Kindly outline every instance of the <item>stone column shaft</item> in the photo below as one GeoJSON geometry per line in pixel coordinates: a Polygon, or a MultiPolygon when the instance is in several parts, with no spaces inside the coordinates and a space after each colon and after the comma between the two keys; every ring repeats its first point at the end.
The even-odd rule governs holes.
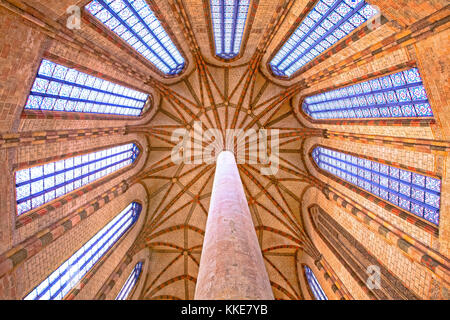
{"type": "Polygon", "coordinates": [[[217,158],[215,175],[200,264],[195,294],[195,299],[204,300],[226,300],[230,299],[241,300],[252,299],[256,300],[260,299],[269,300],[274,298],[249,208],[233,153],[229,151],[222,151],[217,158]]]}

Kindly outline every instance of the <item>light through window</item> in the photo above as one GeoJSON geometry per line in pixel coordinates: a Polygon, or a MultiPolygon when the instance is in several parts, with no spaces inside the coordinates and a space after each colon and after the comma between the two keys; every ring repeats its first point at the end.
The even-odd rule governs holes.
{"type": "Polygon", "coordinates": [[[364,82],[305,98],[303,106],[303,110],[314,119],[328,120],[333,119],[389,118],[432,117],[433,115],[422,80],[417,68],[410,68],[412,69],[364,82]]]}
{"type": "Polygon", "coordinates": [[[48,60],[43,60],[40,67],[26,104],[25,109],[34,110],[59,111],[89,113],[121,115],[134,116],[139,116],[148,99],[148,95],[78,71],[52,62],[48,60]]]}
{"type": "Polygon", "coordinates": [[[137,263],[132,272],[126,281],[124,285],[116,298],[116,300],[126,300],[128,297],[131,291],[136,284],[142,270],[142,266],[143,264],[144,263],[141,262],[137,263]]]}
{"type": "Polygon", "coordinates": [[[275,75],[288,77],[304,66],[350,33],[371,18],[377,15],[378,11],[363,0],[320,0],[302,22],[296,30],[287,41],[270,62],[271,68],[275,75]]]}
{"type": "Polygon", "coordinates": [[[225,59],[229,59],[237,56],[240,50],[246,21],[249,8],[250,0],[211,0],[211,13],[213,29],[215,43],[216,55],[225,59]]]}
{"type": "Polygon", "coordinates": [[[312,155],[315,161],[320,168],[384,200],[432,223],[438,225],[439,223],[439,217],[441,186],[441,180],[437,178],[424,175],[366,159],[321,147],[314,148],[312,155]]]}
{"type": "Polygon", "coordinates": [[[174,75],[181,72],[185,63],[184,59],[167,33],[145,0],[94,0],[85,7],[90,13],[121,38],[165,74],[174,75]]]}
{"type": "Polygon", "coordinates": [[[64,298],[70,290],[72,290],[89,271],[135,223],[138,218],[142,208],[140,204],[133,202],[102,229],[91,239],[86,243],[74,254],[59,267],[53,273],[30,292],[24,299],[27,300],[60,300],[64,298]]]}
{"type": "Polygon", "coordinates": [[[131,143],[83,155],[49,163],[39,166],[23,169],[16,172],[16,190],[17,210],[18,216],[33,209],[84,186],[107,175],[117,171],[133,163],[139,154],[139,149],[135,144],[131,143]]]}
{"type": "Polygon", "coordinates": [[[305,265],[304,267],[307,280],[310,288],[316,300],[328,300],[328,299],[318,281],[313,272],[309,267],[305,265]]]}

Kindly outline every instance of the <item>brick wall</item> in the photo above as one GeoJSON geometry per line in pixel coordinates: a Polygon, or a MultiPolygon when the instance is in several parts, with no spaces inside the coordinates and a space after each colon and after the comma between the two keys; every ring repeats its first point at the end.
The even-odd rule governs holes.
{"type": "Polygon", "coordinates": [[[19,17],[11,14],[7,10],[0,6],[0,31],[2,35],[0,43],[0,132],[8,132],[15,131],[19,124],[19,119],[22,108],[25,104],[29,89],[33,83],[36,70],[41,55],[47,42],[46,36],[32,28],[19,17]]]}

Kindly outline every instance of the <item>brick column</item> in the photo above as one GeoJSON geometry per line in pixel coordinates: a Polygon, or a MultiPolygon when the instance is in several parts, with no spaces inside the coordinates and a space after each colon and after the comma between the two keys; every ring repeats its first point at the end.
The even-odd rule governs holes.
{"type": "Polygon", "coordinates": [[[206,299],[217,300],[234,299],[238,300],[253,299],[274,299],[273,295],[252,219],[233,153],[229,151],[222,151],[217,159],[215,176],[200,264],[195,294],[195,299],[202,300],[206,299]]]}

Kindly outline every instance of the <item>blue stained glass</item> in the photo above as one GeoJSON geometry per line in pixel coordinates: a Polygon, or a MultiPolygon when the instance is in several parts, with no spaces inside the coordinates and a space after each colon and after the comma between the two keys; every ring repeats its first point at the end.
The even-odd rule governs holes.
{"type": "Polygon", "coordinates": [[[416,112],[418,116],[433,116],[433,114],[430,106],[427,102],[426,104],[418,104],[414,105],[416,112]]]}
{"type": "Polygon", "coordinates": [[[226,59],[230,59],[238,55],[240,50],[243,37],[244,30],[249,9],[250,0],[237,0],[233,1],[223,0],[211,0],[210,4],[211,10],[212,22],[215,44],[215,51],[218,56],[226,59]]]}
{"type": "Polygon", "coordinates": [[[407,89],[399,89],[401,90],[397,90],[396,92],[399,102],[404,102],[411,101],[411,98],[407,89]]]}
{"type": "Polygon", "coordinates": [[[404,209],[409,210],[410,206],[410,202],[407,200],[401,197],[399,199],[399,206],[403,208],[404,209]]]}
{"type": "Polygon", "coordinates": [[[143,264],[142,262],[138,262],[135,267],[134,267],[132,272],[126,281],[118,295],[115,300],[126,300],[128,297],[132,289],[133,289],[137,282],[141,273],[143,264]]]}
{"type": "Polygon", "coordinates": [[[417,100],[427,100],[427,96],[425,90],[426,89],[422,86],[418,86],[418,87],[409,88],[409,91],[412,98],[412,100],[416,101],[417,100]]]}
{"type": "MultiPolygon", "coordinates": [[[[393,103],[398,102],[397,97],[394,91],[388,91],[384,93],[384,96],[385,96],[388,103],[393,103]]],[[[383,93],[378,93],[382,95],[383,95],[383,93]]]]}
{"type": "Polygon", "coordinates": [[[441,181],[437,179],[429,177],[426,177],[426,188],[432,190],[439,192],[441,188],[441,181]]]}
{"type": "Polygon", "coordinates": [[[141,115],[143,109],[148,99],[148,95],[83,73],[74,69],[70,69],[47,60],[43,60],[30,93],[25,109],[35,110],[62,111],[68,112],[73,111],[85,113],[110,114],[120,115],[137,116],[141,115]]]}
{"type": "Polygon", "coordinates": [[[395,205],[399,206],[403,209],[425,219],[434,224],[439,225],[439,220],[440,199],[441,191],[441,180],[437,178],[427,176],[370,160],[352,156],[347,154],[322,147],[316,147],[312,153],[313,158],[317,165],[324,170],[368,191],[395,205]]]}
{"type": "Polygon", "coordinates": [[[424,219],[428,220],[436,224],[440,223],[439,222],[439,212],[435,210],[426,208],[424,208],[424,219]]]}
{"type": "Polygon", "coordinates": [[[402,109],[403,116],[408,117],[412,117],[416,116],[416,113],[413,106],[411,105],[405,105],[401,107],[402,109]]]}
{"type": "MultiPolygon", "coordinates": [[[[391,88],[393,85],[390,77],[388,76],[386,76],[381,78],[381,82],[384,89],[391,88]]],[[[411,70],[413,70],[412,68],[411,70]]]]}
{"type": "Polygon", "coordinates": [[[180,73],[184,67],[185,61],[179,51],[154,14],[145,0],[94,0],[85,7],[89,12],[106,26],[130,45],[144,57],[158,68],[162,72],[169,75],[175,75],[180,73]]]}
{"type": "Polygon", "coordinates": [[[355,28],[364,23],[369,19],[378,14],[378,12],[364,1],[329,0],[320,0],[310,12],[283,46],[276,54],[270,63],[272,70],[276,75],[289,77],[316,57],[343,38],[352,32],[355,28]],[[303,50],[297,50],[297,48],[303,48],[303,50]],[[301,35],[297,32],[301,30],[301,35]]]}
{"type": "Polygon", "coordinates": [[[416,185],[421,187],[425,187],[425,177],[419,174],[413,173],[412,176],[412,183],[416,185]]]}
{"type": "Polygon", "coordinates": [[[424,196],[425,194],[423,190],[419,189],[417,189],[413,187],[412,190],[411,196],[415,199],[419,201],[424,202],[424,196]]]}
{"type": "Polygon", "coordinates": [[[92,268],[137,221],[142,209],[140,204],[134,202],[129,205],[87,242],[75,253],[63,263],[50,275],[30,292],[23,300],[62,300],[92,268]]]}
{"type": "Polygon", "coordinates": [[[409,197],[410,195],[411,188],[410,186],[406,184],[400,183],[400,193],[401,193],[409,197]]]}
{"type": "Polygon", "coordinates": [[[309,267],[305,265],[304,267],[307,281],[310,288],[316,300],[328,300],[328,299],[322,288],[319,283],[313,272],[309,267]]]}
{"type": "Polygon", "coordinates": [[[375,96],[377,104],[382,105],[384,105],[386,102],[384,95],[382,93],[378,93],[376,94],[375,95],[375,96]]]}
{"type": "Polygon", "coordinates": [[[393,107],[389,107],[390,113],[391,113],[393,117],[401,117],[402,115],[401,108],[398,106],[391,106],[393,107]]]}
{"type": "Polygon", "coordinates": [[[398,205],[398,199],[399,199],[398,195],[397,195],[393,193],[389,193],[389,198],[388,200],[392,203],[396,205],[398,205]]]}
{"type": "Polygon", "coordinates": [[[303,110],[314,119],[323,119],[330,120],[334,119],[375,118],[432,117],[433,115],[424,86],[423,87],[417,67],[408,70],[387,76],[312,96],[306,98],[303,104],[303,110]],[[339,109],[340,113],[336,115],[332,112],[339,109]]]}
{"type": "Polygon", "coordinates": [[[374,105],[378,102],[375,99],[374,95],[368,95],[367,94],[366,99],[368,103],[368,105],[374,105]]]}
{"type": "Polygon", "coordinates": [[[63,160],[34,167],[23,169],[16,172],[16,191],[17,213],[19,215],[36,208],[52,200],[56,197],[59,197],[87,184],[121,169],[133,163],[136,159],[139,153],[138,147],[132,143],[111,148],[63,160]]]}
{"type": "MultiPolygon", "coordinates": [[[[423,217],[423,212],[424,208],[421,206],[415,203],[411,203],[411,212],[420,217],[423,217]]],[[[435,223],[438,224],[438,223],[439,222],[435,223]]]]}
{"type": "Polygon", "coordinates": [[[425,195],[425,203],[436,208],[439,208],[440,206],[440,197],[432,193],[426,192],[425,195]]]}
{"type": "Polygon", "coordinates": [[[400,86],[405,85],[405,81],[404,78],[403,73],[397,73],[390,76],[390,77],[392,81],[395,86],[400,86]]]}
{"type": "Polygon", "coordinates": [[[404,76],[407,82],[410,83],[421,83],[422,81],[419,73],[417,69],[413,68],[415,69],[410,69],[406,71],[404,71],[404,76]]]}
{"type": "Polygon", "coordinates": [[[411,182],[411,172],[406,171],[404,170],[400,170],[400,178],[402,181],[411,182]]]}

